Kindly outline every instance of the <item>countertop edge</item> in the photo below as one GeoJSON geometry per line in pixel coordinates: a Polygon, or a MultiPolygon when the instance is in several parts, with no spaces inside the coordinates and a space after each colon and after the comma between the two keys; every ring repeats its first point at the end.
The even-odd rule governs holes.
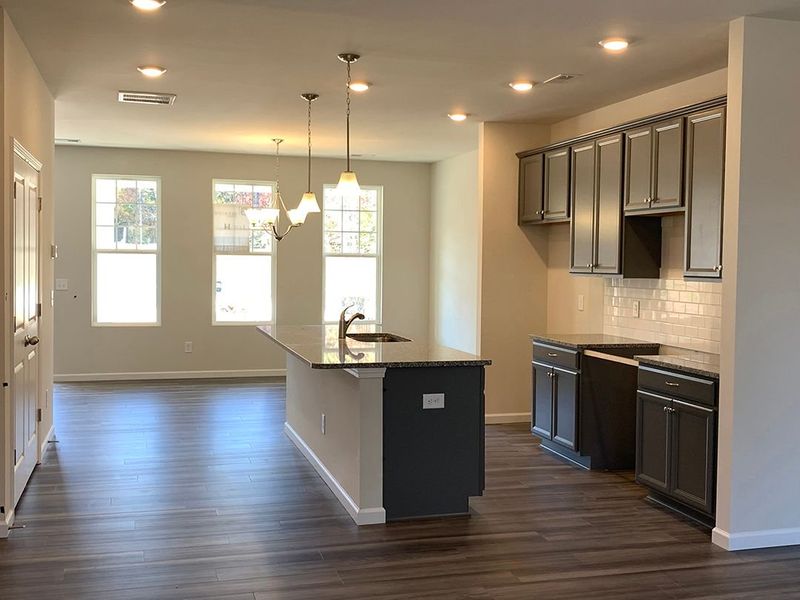
{"type": "Polygon", "coordinates": [[[432,367],[460,367],[489,366],[493,364],[491,359],[442,360],[397,362],[343,363],[320,363],[311,361],[293,348],[272,335],[261,327],[256,327],[258,332],[313,369],[326,370],[332,370],[386,368],[409,368],[432,367]]]}
{"type": "Polygon", "coordinates": [[[533,341],[548,344],[556,345],[576,350],[592,349],[615,348],[659,348],[661,344],[654,342],[649,342],[641,340],[634,340],[615,342],[589,342],[585,343],[573,342],[567,340],[561,339],[556,335],[538,334],[529,334],[529,338],[533,341]]]}
{"type": "MultiPolygon", "coordinates": [[[[659,356],[642,355],[638,355],[633,358],[639,361],[640,365],[651,366],[669,370],[690,375],[696,375],[719,381],[719,373],[711,370],[703,369],[700,362],[696,364],[699,366],[691,366],[673,363],[663,359],[659,356]]],[[[666,359],[671,355],[665,355],[666,359]]]]}

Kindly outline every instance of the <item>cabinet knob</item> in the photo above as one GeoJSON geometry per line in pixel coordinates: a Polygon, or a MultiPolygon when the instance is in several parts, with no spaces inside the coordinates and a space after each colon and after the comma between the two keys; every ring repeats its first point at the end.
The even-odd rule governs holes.
{"type": "Polygon", "coordinates": [[[721,272],[722,270],[722,265],[718,265],[714,267],[714,271],[717,272],[721,272]]]}

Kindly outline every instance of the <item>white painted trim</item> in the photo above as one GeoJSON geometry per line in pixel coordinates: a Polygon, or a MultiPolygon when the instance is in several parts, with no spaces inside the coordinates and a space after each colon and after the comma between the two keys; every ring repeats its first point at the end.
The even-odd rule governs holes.
{"type": "Polygon", "coordinates": [[[0,520],[0,539],[4,539],[8,538],[15,519],[15,512],[12,508],[5,516],[5,520],[0,520]]]}
{"type": "Polygon", "coordinates": [[[514,423],[531,422],[531,412],[525,413],[501,413],[485,414],[485,424],[497,424],[514,423]]]}
{"type": "Polygon", "coordinates": [[[44,456],[48,449],[49,443],[55,439],[55,424],[53,424],[42,442],[40,447],[39,458],[39,462],[40,464],[44,456]]]}
{"type": "Polygon", "coordinates": [[[60,374],[54,375],[54,382],[78,382],[111,381],[160,380],[187,379],[245,378],[258,377],[286,377],[286,369],[251,369],[249,370],[225,370],[191,371],[138,372],[116,373],[94,373],[60,374]]]}
{"type": "Polygon", "coordinates": [[[790,528],[750,531],[738,533],[730,533],[716,526],[712,531],[712,542],[716,545],[730,551],[786,546],[800,545],[800,528],[790,528]]]}
{"type": "Polygon", "coordinates": [[[363,525],[382,524],[386,522],[386,513],[384,507],[360,508],[313,451],[297,433],[287,421],[284,425],[284,432],[306,458],[335,495],[357,525],[363,525]]]}
{"type": "Polygon", "coordinates": [[[356,378],[361,379],[384,379],[386,368],[349,368],[344,371],[356,378]]]}
{"type": "Polygon", "coordinates": [[[36,171],[41,173],[44,164],[36,158],[20,141],[13,137],[13,147],[14,153],[27,163],[36,171]]]}

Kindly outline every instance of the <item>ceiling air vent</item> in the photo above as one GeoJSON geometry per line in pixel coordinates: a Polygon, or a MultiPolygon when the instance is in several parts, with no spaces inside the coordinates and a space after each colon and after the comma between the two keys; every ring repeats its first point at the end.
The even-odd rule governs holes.
{"type": "Polygon", "coordinates": [[[120,91],[118,94],[118,100],[122,103],[127,103],[151,105],[157,105],[170,106],[174,104],[176,98],[176,94],[167,94],[144,92],[120,91]]]}
{"type": "Polygon", "coordinates": [[[573,79],[576,75],[560,73],[541,82],[543,84],[558,83],[562,83],[573,79]]]}

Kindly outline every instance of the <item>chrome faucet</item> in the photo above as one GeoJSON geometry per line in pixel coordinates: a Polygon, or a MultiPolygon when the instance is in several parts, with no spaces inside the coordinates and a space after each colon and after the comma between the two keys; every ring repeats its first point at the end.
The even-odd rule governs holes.
{"type": "Polygon", "coordinates": [[[365,316],[361,313],[357,313],[348,319],[345,319],[346,312],[355,305],[353,304],[348,306],[341,312],[339,320],[339,327],[338,338],[342,340],[346,339],[348,329],[354,320],[359,319],[365,319],[365,316]]]}

